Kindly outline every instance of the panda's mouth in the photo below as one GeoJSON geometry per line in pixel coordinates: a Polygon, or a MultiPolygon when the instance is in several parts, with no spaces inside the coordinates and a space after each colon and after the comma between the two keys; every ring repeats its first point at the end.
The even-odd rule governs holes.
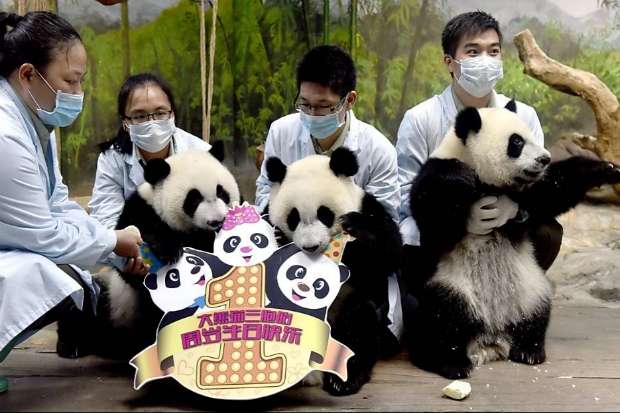
{"type": "Polygon", "coordinates": [[[206,279],[204,275],[202,275],[195,284],[199,285],[200,286],[204,286],[206,283],[206,279]]]}
{"type": "Polygon", "coordinates": [[[293,289],[292,294],[292,299],[295,301],[300,301],[306,298],[306,297],[299,294],[297,294],[293,289]]]}
{"type": "Polygon", "coordinates": [[[247,255],[249,256],[242,256],[242,257],[246,262],[246,263],[250,262],[250,261],[252,257],[252,255],[247,255]]]}

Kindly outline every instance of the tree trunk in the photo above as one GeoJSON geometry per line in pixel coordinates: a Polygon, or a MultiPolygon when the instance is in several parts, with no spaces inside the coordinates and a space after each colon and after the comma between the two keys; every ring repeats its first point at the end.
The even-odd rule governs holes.
{"type": "Polygon", "coordinates": [[[330,21],[331,17],[330,12],[330,0],[324,0],[323,3],[323,44],[329,44],[330,38],[330,21]]]}
{"type": "Polygon", "coordinates": [[[121,43],[122,47],[123,69],[123,74],[125,78],[129,77],[131,73],[130,51],[129,32],[129,23],[128,4],[127,0],[121,2],[121,43]]]}
{"type": "Polygon", "coordinates": [[[404,113],[406,108],[407,100],[406,99],[410,84],[413,85],[413,74],[418,51],[422,45],[422,29],[428,13],[429,0],[423,0],[420,9],[418,17],[416,19],[412,19],[412,23],[416,27],[413,39],[412,39],[410,52],[409,54],[407,66],[403,76],[403,84],[401,97],[397,114],[398,113],[404,113]]]}
{"type": "Polygon", "coordinates": [[[357,10],[358,4],[357,0],[351,0],[350,5],[350,13],[349,36],[349,45],[351,58],[355,63],[356,57],[357,33],[357,10]]]}
{"type": "Polygon", "coordinates": [[[309,0],[302,0],[302,10],[304,23],[305,37],[306,35],[307,48],[310,49],[312,48],[314,43],[312,34],[310,26],[310,19],[309,0]]]}
{"type": "MultiPolygon", "coordinates": [[[[618,99],[608,87],[594,74],[567,66],[548,57],[538,46],[532,34],[528,29],[515,35],[514,42],[519,53],[519,57],[524,65],[524,72],[557,90],[572,95],[578,96],[585,100],[593,110],[597,126],[597,134],[596,138],[587,149],[592,149],[600,158],[620,164],[620,104],[618,99]]],[[[615,185],[615,192],[620,196],[620,185],[615,185]]]]}

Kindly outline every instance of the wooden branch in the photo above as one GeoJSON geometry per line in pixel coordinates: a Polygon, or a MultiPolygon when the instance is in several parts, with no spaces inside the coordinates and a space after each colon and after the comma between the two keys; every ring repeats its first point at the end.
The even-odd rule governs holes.
{"type": "MultiPolygon", "coordinates": [[[[620,164],[620,103],[612,91],[594,74],[578,69],[570,67],[548,57],[540,48],[529,30],[525,30],[515,35],[514,40],[520,59],[524,65],[524,72],[557,90],[569,94],[578,96],[585,100],[593,110],[597,126],[597,135],[595,141],[589,141],[587,146],[603,159],[620,164]]],[[[620,200],[620,185],[615,185],[614,190],[620,200]]]]}
{"type": "Polygon", "coordinates": [[[595,149],[598,155],[605,159],[620,163],[620,105],[618,99],[608,87],[594,74],[567,66],[548,57],[540,48],[529,30],[525,30],[515,35],[514,42],[518,50],[520,59],[523,63],[525,73],[562,92],[578,96],[584,99],[590,106],[594,113],[597,125],[597,137],[595,149]]]}

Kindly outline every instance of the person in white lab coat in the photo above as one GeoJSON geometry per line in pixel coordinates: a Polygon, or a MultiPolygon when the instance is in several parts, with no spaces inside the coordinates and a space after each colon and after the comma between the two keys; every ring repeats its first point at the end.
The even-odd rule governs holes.
{"type": "MultiPolygon", "coordinates": [[[[297,98],[295,104],[296,112],[272,122],[264,147],[264,160],[275,155],[288,165],[309,155],[318,154],[330,155],[337,148],[343,146],[355,152],[359,165],[359,171],[354,177],[355,183],[377,199],[397,223],[400,200],[396,153],[395,148],[387,138],[374,127],[357,119],[352,110],[357,98],[355,66],[350,56],[338,46],[323,45],[311,49],[301,60],[297,68],[297,98]]],[[[389,328],[397,338],[401,335],[400,294],[395,276],[390,281],[390,308],[388,316],[391,322],[389,328]]],[[[255,204],[263,210],[268,204],[271,184],[267,176],[266,166],[263,162],[256,184],[255,204]]]]}
{"type": "MultiPolygon", "coordinates": [[[[210,150],[211,145],[199,138],[186,132],[175,126],[175,115],[176,109],[174,97],[168,84],[158,76],[148,73],[144,73],[130,76],[122,86],[119,93],[117,110],[121,123],[116,137],[99,145],[102,152],[99,156],[92,196],[89,204],[90,214],[108,228],[115,228],[126,201],[144,181],[143,163],[154,158],[164,158],[188,150],[210,150]]],[[[146,275],[149,267],[140,260],[121,259],[112,254],[107,261],[127,273],[146,275]]]]}
{"type": "MultiPolygon", "coordinates": [[[[87,55],[78,33],[63,19],[49,12],[31,12],[22,17],[11,13],[0,13],[0,167],[0,362],[6,357],[11,348],[48,323],[67,317],[82,317],[94,311],[96,291],[90,275],[77,266],[87,267],[108,256],[112,251],[121,256],[138,258],[140,236],[131,230],[114,231],[103,226],[70,200],[58,166],[54,128],[67,126],[75,120],[82,108],[83,95],[80,83],[87,69],[87,55]]],[[[71,356],[71,349],[63,348],[59,341],[59,355],[71,356]]],[[[0,381],[0,390],[6,390],[8,383],[3,377],[0,381]]]]}
{"type": "MultiPolygon", "coordinates": [[[[452,78],[451,84],[441,93],[417,105],[405,113],[398,132],[396,147],[398,155],[399,181],[401,194],[400,227],[405,245],[404,252],[410,258],[418,253],[419,233],[410,211],[410,192],[412,182],[431,153],[437,148],[452,125],[458,112],[465,107],[504,107],[510,98],[495,92],[494,86],[503,76],[501,48],[502,36],[498,23],[493,17],[482,11],[459,14],[447,23],[442,34],[443,60],[452,78]]],[[[519,207],[507,198],[500,201],[495,197],[484,197],[472,207],[467,228],[470,233],[485,234],[503,225],[517,213],[519,207]],[[489,211],[495,211],[495,219],[483,219],[489,211]],[[507,214],[504,209],[510,209],[514,214],[507,214]]],[[[537,258],[542,268],[547,269],[556,257],[561,244],[562,227],[554,221],[543,226],[532,235],[535,241],[537,258]]],[[[543,132],[535,110],[524,103],[516,102],[518,115],[529,127],[537,144],[544,145],[543,132]]],[[[407,273],[415,273],[416,267],[403,270],[407,273]]],[[[410,265],[415,265],[415,259],[409,259],[410,265]]]]}

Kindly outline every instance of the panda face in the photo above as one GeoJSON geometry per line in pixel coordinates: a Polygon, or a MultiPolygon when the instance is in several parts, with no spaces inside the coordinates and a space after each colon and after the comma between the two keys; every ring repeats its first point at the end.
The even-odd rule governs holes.
{"type": "Polygon", "coordinates": [[[266,166],[269,178],[274,183],[270,195],[269,210],[271,221],[287,235],[299,248],[309,252],[320,253],[328,244],[331,238],[341,230],[339,217],[349,212],[360,210],[364,192],[354,183],[352,178],[358,171],[357,161],[354,154],[346,148],[338,148],[330,158],[322,155],[309,156],[295,162],[287,167],[277,158],[268,158],[266,166]]]}
{"type": "Polygon", "coordinates": [[[165,312],[182,310],[189,307],[196,306],[204,299],[206,284],[213,276],[209,266],[200,258],[192,254],[184,253],[180,260],[175,264],[162,267],[157,273],[149,273],[145,279],[144,284],[149,290],[152,300],[161,310],[165,312]]]}
{"type": "Polygon", "coordinates": [[[222,229],[217,235],[214,242],[214,253],[221,260],[227,264],[235,266],[249,266],[257,264],[264,261],[276,251],[277,245],[273,227],[264,219],[260,219],[257,223],[246,223],[234,226],[230,231],[222,229]]]}
{"type": "Polygon", "coordinates": [[[298,306],[309,309],[320,309],[328,307],[333,303],[341,287],[348,277],[349,271],[342,265],[338,265],[322,254],[316,254],[310,255],[300,251],[288,258],[279,269],[277,275],[278,286],[283,295],[292,303],[298,306]]]}
{"type": "Polygon", "coordinates": [[[455,123],[454,130],[448,134],[436,152],[433,157],[447,158],[456,157],[472,167],[476,172],[483,183],[501,188],[522,189],[532,184],[542,177],[550,161],[550,154],[546,149],[535,142],[529,127],[511,110],[516,110],[516,105],[511,101],[509,110],[502,108],[487,108],[481,109],[467,108],[460,112],[455,123]]]}
{"type": "Polygon", "coordinates": [[[213,230],[219,229],[224,220],[229,207],[240,201],[240,195],[237,183],[231,173],[220,162],[207,152],[199,151],[186,151],[165,159],[155,159],[148,162],[145,171],[145,182],[138,190],[141,196],[151,205],[166,224],[178,231],[187,232],[197,228],[213,230]]]}

